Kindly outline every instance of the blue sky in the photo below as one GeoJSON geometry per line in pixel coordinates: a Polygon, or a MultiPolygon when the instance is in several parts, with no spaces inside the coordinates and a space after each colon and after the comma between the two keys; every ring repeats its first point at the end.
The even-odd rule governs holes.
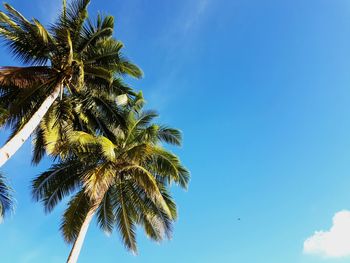
{"type": "MultiPolygon", "coordinates": [[[[162,122],[178,127],[184,132],[184,146],[176,151],[193,174],[188,192],[174,189],[180,216],[175,228],[173,240],[159,244],[149,241],[140,230],[138,238],[139,255],[134,257],[123,249],[117,233],[108,238],[93,224],[89,230],[79,262],[143,262],[194,263],[231,262],[250,263],[255,262],[282,263],[348,263],[349,258],[323,258],[317,255],[303,254],[303,242],[317,230],[329,230],[335,213],[350,207],[350,2],[346,0],[296,0],[290,1],[268,0],[196,0],[160,1],[133,0],[123,1],[92,0],[90,16],[99,11],[116,16],[116,37],[124,42],[126,55],[137,63],[146,72],[142,81],[130,81],[136,89],[142,89],[150,107],[159,110],[162,122]]],[[[3,169],[16,191],[17,205],[16,213],[0,226],[0,242],[2,262],[37,263],[63,263],[69,252],[58,231],[63,204],[50,215],[45,215],[40,205],[31,202],[29,181],[50,164],[47,159],[39,167],[30,167],[31,145],[29,141],[3,169]]],[[[52,22],[61,0],[7,1],[30,17],[34,16],[46,23],[52,22]]],[[[1,65],[16,65],[5,48],[0,48],[1,65]]],[[[6,132],[1,131],[0,140],[5,141],[6,132]]]]}

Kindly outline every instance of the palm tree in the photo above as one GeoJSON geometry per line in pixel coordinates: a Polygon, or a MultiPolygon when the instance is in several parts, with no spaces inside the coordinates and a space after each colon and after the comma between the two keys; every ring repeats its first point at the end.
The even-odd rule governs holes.
{"type": "Polygon", "coordinates": [[[117,225],[125,247],[136,254],[136,248],[135,225],[141,225],[148,236],[154,240],[158,241],[171,236],[173,220],[177,217],[176,206],[169,192],[169,186],[173,181],[184,188],[188,187],[189,173],[181,164],[178,157],[161,146],[161,142],[180,145],[182,136],[178,130],[151,123],[157,115],[154,111],[129,111],[126,117],[126,129],[115,127],[113,139],[101,135],[95,136],[82,131],[69,132],[68,141],[69,148],[61,149],[59,161],[33,181],[33,195],[36,200],[42,202],[46,212],[51,212],[56,205],[64,198],[74,193],[63,216],[61,230],[66,241],[70,243],[74,243],[67,262],[72,263],[77,261],[88,227],[93,217],[96,216],[100,228],[110,234],[117,225]]]}
{"type": "Polygon", "coordinates": [[[29,66],[23,67],[0,67],[0,108],[4,110],[0,118],[1,122],[11,127],[13,131],[8,141],[0,150],[0,167],[15,153],[38,126],[44,116],[58,98],[69,97],[77,98],[83,93],[88,91],[97,93],[101,90],[113,92],[113,89],[109,89],[113,84],[116,76],[119,78],[125,74],[135,77],[141,77],[142,73],[140,69],[121,55],[122,43],[113,38],[114,20],[112,16],[103,17],[99,14],[95,23],[88,19],[87,6],[91,0],[73,0],[69,6],[65,7],[57,20],[48,30],[36,19],[29,20],[8,4],[3,4],[7,12],[0,12],[0,35],[15,56],[29,66]]]}
{"type": "Polygon", "coordinates": [[[5,178],[1,173],[0,175],[0,218],[1,222],[2,220],[9,212],[13,210],[14,204],[14,200],[12,194],[13,190],[12,189],[7,183],[5,178]]]}

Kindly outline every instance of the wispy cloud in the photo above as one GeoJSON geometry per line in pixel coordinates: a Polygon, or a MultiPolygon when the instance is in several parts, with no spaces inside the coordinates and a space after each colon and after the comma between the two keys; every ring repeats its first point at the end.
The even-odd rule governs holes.
{"type": "Polygon", "coordinates": [[[210,1],[211,0],[198,0],[196,4],[190,13],[187,14],[187,17],[185,21],[184,32],[186,33],[192,29],[201,22],[202,17],[204,16],[208,8],[210,1]]]}
{"type": "Polygon", "coordinates": [[[197,0],[186,2],[174,17],[172,24],[164,28],[163,41],[167,46],[171,43],[177,48],[181,46],[187,45],[194,41],[195,37],[209,13],[209,7],[213,4],[211,0],[197,0]],[[176,39],[176,41],[173,40],[176,39]]]}
{"type": "Polygon", "coordinates": [[[171,99],[181,96],[181,86],[186,85],[179,76],[183,67],[187,62],[188,57],[193,58],[192,50],[196,48],[196,39],[205,20],[208,15],[209,7],[214,3],[210,0],[187,1],[174,17],[173,23],[165,28],[163,33],[157,41],[163,45],[167,51],[163,60],[163,68],[167,71],[162,76],[154,85],[151,92],[148,96],[152,102],[152,105],[156,105],[158,109],[161,109],[167,105],[171,99]]]}
{"type": "Polygon", "coordinates": [[[305,240],[304,245],[304,254],[312,254],[325,257],[337,258],[350,256],[350,211],[343,210],[339,212],[334,215],[333,220],[333,224],[329,231],[317,231],[310,237],[305,240]]]}

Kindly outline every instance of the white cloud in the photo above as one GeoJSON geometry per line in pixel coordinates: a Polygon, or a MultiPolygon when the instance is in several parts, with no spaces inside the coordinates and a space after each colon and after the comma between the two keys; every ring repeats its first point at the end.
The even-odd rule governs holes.
{"type": "Polygon", "coordinates": [[[350,256],[350,211],[344,211],[339,212],[334,215],[333,220],[333,225],[329,231],[316,231],[313,236],[306,239],[304,243],[304,253],[308,254],[312,254],[320,256],[327,257],[337,258],[350,256]]]}

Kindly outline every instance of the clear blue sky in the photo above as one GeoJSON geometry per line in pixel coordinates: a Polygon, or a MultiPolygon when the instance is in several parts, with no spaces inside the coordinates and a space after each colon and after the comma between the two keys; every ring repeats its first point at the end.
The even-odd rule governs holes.
{"type": "MultiPolygon", "coordinates": [[[[143,80],[132,83],[136,89],[142,89],[150,107],[160,111],[162,121],[180,128],[184,133],[184,146],[176,151],[193,174],[188,193],[174,189],[180,216],[175,228],[173,240],[159,245],[148,240],[141,231],[138,236],[139,254],[136,258],[125,251],[117,234],[107,237],[93,224],[88,233],[80,259],[82,263],[108,262],[227,263],[309,263],[326,262],[343,263],[350,259],[329,260],[303,254],[303,241],[316,230],[330,228],[333,214],[343,209],[350,209],[350,2],[346,0],[263,0],[166,0],[132,0],[124,1],[92,0],[90,15],[95,15],[97,10],[116,16],[116,37],[125,43],[127,55],[142,67],[145,73],[143,80]]],[[[15,215],[0,226],[1,262],[12,263],[64,263],[69,251],[58,231],[63,205],[46,217],[40,205],[31,202],[29,181],[49,164],[47,160],[37,167],[30,167],[31,144],[27,143],[4,168],[16,191],[17,207],[15,215]]],[[[47,23],[53,19],[61,0],[8,0],[27,16],[34,16],[47,23]]],[[[0,48],[1,65],[16,64],[7,53],[6,48],[0,48]]],[[[6,137],[2,131],[1,142],[6,137]]]]}

